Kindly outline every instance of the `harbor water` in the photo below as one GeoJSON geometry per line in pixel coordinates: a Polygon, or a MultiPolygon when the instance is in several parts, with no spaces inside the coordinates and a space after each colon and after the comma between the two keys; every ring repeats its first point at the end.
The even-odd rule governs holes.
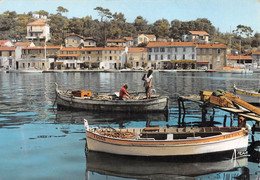
{"type": "MultiPolygon", "coordinates": [[[[255,89],[260,89],[260,73],[250,74],[240,74],[209,72],[163,72],[153,71],[153,88],[156,93],[169,96],[170,107],[168,115],[157,113],[149,114],[136,114],[104,112],[95,112],[58,110],[55,101],[55,81],[59,84],[59,89],[83,89],[95,92],[107,92],[111,93],[118,92],[124,83],[128,83],[128,91],[140,90],[144,89],[142,78],[144,72],[78,72],[56,73],[0,73],[0,176],[0,180],[35,180],[54,180],[58,179],[69,180],[73,179],[88,180],[111,179],[115,180],[128,179],[260,179],[259,146],[250,150],[248,156],[234,160],[230,157],[209,159],[205,158],[195,159],[183,159],[153,160],[146,158],[133,158],[85,151],[86,145],[86,137],[83,120],[87,119],[90,125],[103,127],[107,126],[114,127],[144,127],[149,125],[154,126],[171,126],[178,125],[178,108],[177,97],[181,95],[199,94],[199,90],[209,90],[222,89],[233,93],[233,84],[240,88],[255,89]]],[[[187,110],[185,120],[186,125],[195,126],[201,122],[201,111],[197,104],[191,103],[185,103],[187,110]]],[[[216,109],[214,123],[219,126],[223,121],[223,114],[231,115],[227,113],[216,109]]],[[[227,125],[237,125],[237,121],[231,122],[228,117],[227,125]]],[[[256,132],[254,136],[255,140],[259,140],[260,132],[256,132]]],[[[250,126],[254,123],[249,121],[250,126]]]]}

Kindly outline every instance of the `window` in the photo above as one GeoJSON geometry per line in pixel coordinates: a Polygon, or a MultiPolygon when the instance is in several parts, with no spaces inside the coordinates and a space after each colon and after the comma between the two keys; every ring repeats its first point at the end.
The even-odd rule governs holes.
{"type": "Polygon", "coordinates": [[[109,60],[112,60],[112,56],[109,56],[109,60]]]}
{"type": "Polygon", "coordinates": [[[30,67],[30,63],[28,63],[28,69],[30,67]]]}
{"type": "Polygon", "coordinates": [[[186,52],[186,48],[184,46],[183,51],[184,52],[186,52]]]}
{"type": "Polygon", "coordinates": [[[174,59],[177,60],[177,56],[176,53],[174,59]]]}
{"type": "Polygon", "coordinates": [[[192,51],[193,52],[195,52],[195,48],[193,46],[192,51]]]}
{"type": "Polygon", "coordinates": [[[165,52],[165,48],[160,48],[160,52],[165,52]]]}
{"type": "Polygon", "coordinates": [[[151,55],[148,55],[148,60],[151,60],[151,55]]]}
{"type": "Polygon", "coordinates": [[[91,51],[87,51],[87,54],[91,54],[91,51]]]}
{"type": "Polygon", "coordinates": [[[116,50],[115,49],[114,54],[116,54],[116,50]]]}
{"type": "Polygon", "coordinates": [[[114,56],[114,59],[117,60],[117,56],[114,56]]]}
{"type": "Polygon", "coordinates": [[[25,68],[25,63],[22,63],[22,67],[25,68]]]}
{"type": "Polygon", "coordinates": [[[113,53],[111,52],[113,51],[109,51],[109,54],[113,53]]]}
{"type": "Polygon", "coordinates": [[[171,48],[169,48],[171,47],[167,48],[167,52],[171,52],[171,48]]]}
{"type": "Polygon", "coordinates": [[[192,59],[195,59],[195,56],[196,55],[192,54],[192,59]]]}
{"type": "Polygon", "coordinates": [[[219,49],[217,49],[217,54],[220,54],[221,52],[221,50],[219,49]]]}
{"type": "Polygon", "coordinates": [[[163,60],[163,55],[161,55],[161,60],[163,60]]]}
{"type": "Polygon", "coordinates": [[[177,46],[175,49],[175,52],[177,52],[177,46]]]}
{"type": "Polygon", "coordinates": [[[171,59],[171,57],[169,53],[168,55],[168,59],[171,59]]]}
{"type": "Polygon", "coordinates": [[[185,60],[185,54],[183,54],[183,60],[185,60]]]}
{"type": "Polygon", "coordinates": [[[148,52],[152,52],[152,48],[148,48],[148,52]]]}
{"type": "Polygon", "coordinates": [[[108,51],[105,51],[105,55],[107,52],[108,51]]]}
{"type": "Polygon", "coordinates": [[[155,55],[155,60],[157,60],[158,59],[158,55],[155,55]]]}
{"type": "Polygon", "coordinates": [[[85,61],[85,56],[83,56],[83,61],[85,61]]]}
{"type": "Polygon", "coordinates": [[[159,52],[159,48],[157,46],[155,49],[154,47],[154,52],[159,52]]]}
{"type": "Polygon", "coordinates": [[[9,51],[9,56],[12,56],[12,51],[9,51]]]}

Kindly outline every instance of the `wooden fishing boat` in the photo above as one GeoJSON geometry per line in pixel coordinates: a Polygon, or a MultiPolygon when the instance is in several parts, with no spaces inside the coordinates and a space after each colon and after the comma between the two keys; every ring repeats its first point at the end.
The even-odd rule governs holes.
{"type": "Polygon", "coordinates": [[[260,93],[256,91],[252,90],[248,90],[237,88],[235,84],[234,85],[234,92],[238,97],[251,104],[260,104],[260,93]]]}
{"type": "Polygon", "coordinates": [[[133,97],[133,99],[128,99],[120,100],[116,93],[112,94],[93,94],[89,91],[78,90],[72,91],[66,90],[62,90],[58,89],[58,85],[56,83],[56,100],[58,108],[63,107],[75,109],[80,109],[96,111],[107,111],[114,112],[112,111],[125,112],[168,112],[168,96],[152,95],[152,99],[146,99],[146,96],[140,95],[140,91],[129,92],[133,97]]]}
{"type": "Polygon", "coordinates": [[[90,128],[87,120],[84,120],[86,132],[88,150],[121,155],[140,156],[177,156],[196,155],[234,151],[238,149],[246,149],[248,145],[248,128],[234,127],[212,127],[190,128],[183,128],[171,127],[167,128],[159,127],[131,128],[122,129],[96,128],[90,128]]]}

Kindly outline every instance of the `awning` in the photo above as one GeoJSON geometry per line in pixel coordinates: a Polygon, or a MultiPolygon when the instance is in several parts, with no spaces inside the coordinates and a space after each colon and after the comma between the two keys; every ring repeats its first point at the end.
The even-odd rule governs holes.
{"type": "Polygon", "coordinates": [[[196,63],[196,60],[172,60],[169,62],[173,63],[184,64],[192,63],[196,63]]]}
{"type": "Polygon", "coordinates": [[[210,62],[197,62],[197,64],[208,64],[210,62]]]}

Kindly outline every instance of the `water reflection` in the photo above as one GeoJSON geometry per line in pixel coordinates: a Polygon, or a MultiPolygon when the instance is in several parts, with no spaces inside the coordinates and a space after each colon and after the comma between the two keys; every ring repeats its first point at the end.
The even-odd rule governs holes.
{"type": "MultiPolygon", "coordinates": [[[[176,159],[153,159],[149,158],[133,157],[121,156],[103,153],[95,152],[88,152],[86,158],[86,179],[91,179],[92,172],[107,176],[141,179],[162,179],[191,178],[197,176],[198,179],[216,179],[216,177],[220,177],[217,179],[229,179],[238,178],[249,179],[249,169],[245,167],[248,164],[247,157],[240,158],[236,160],[222,158],[220,159],[211,159],[188,157],[185,159],[180,158],[176,159]]],[[[105,177],[100,178],[105,180],[105,177]]]]}

